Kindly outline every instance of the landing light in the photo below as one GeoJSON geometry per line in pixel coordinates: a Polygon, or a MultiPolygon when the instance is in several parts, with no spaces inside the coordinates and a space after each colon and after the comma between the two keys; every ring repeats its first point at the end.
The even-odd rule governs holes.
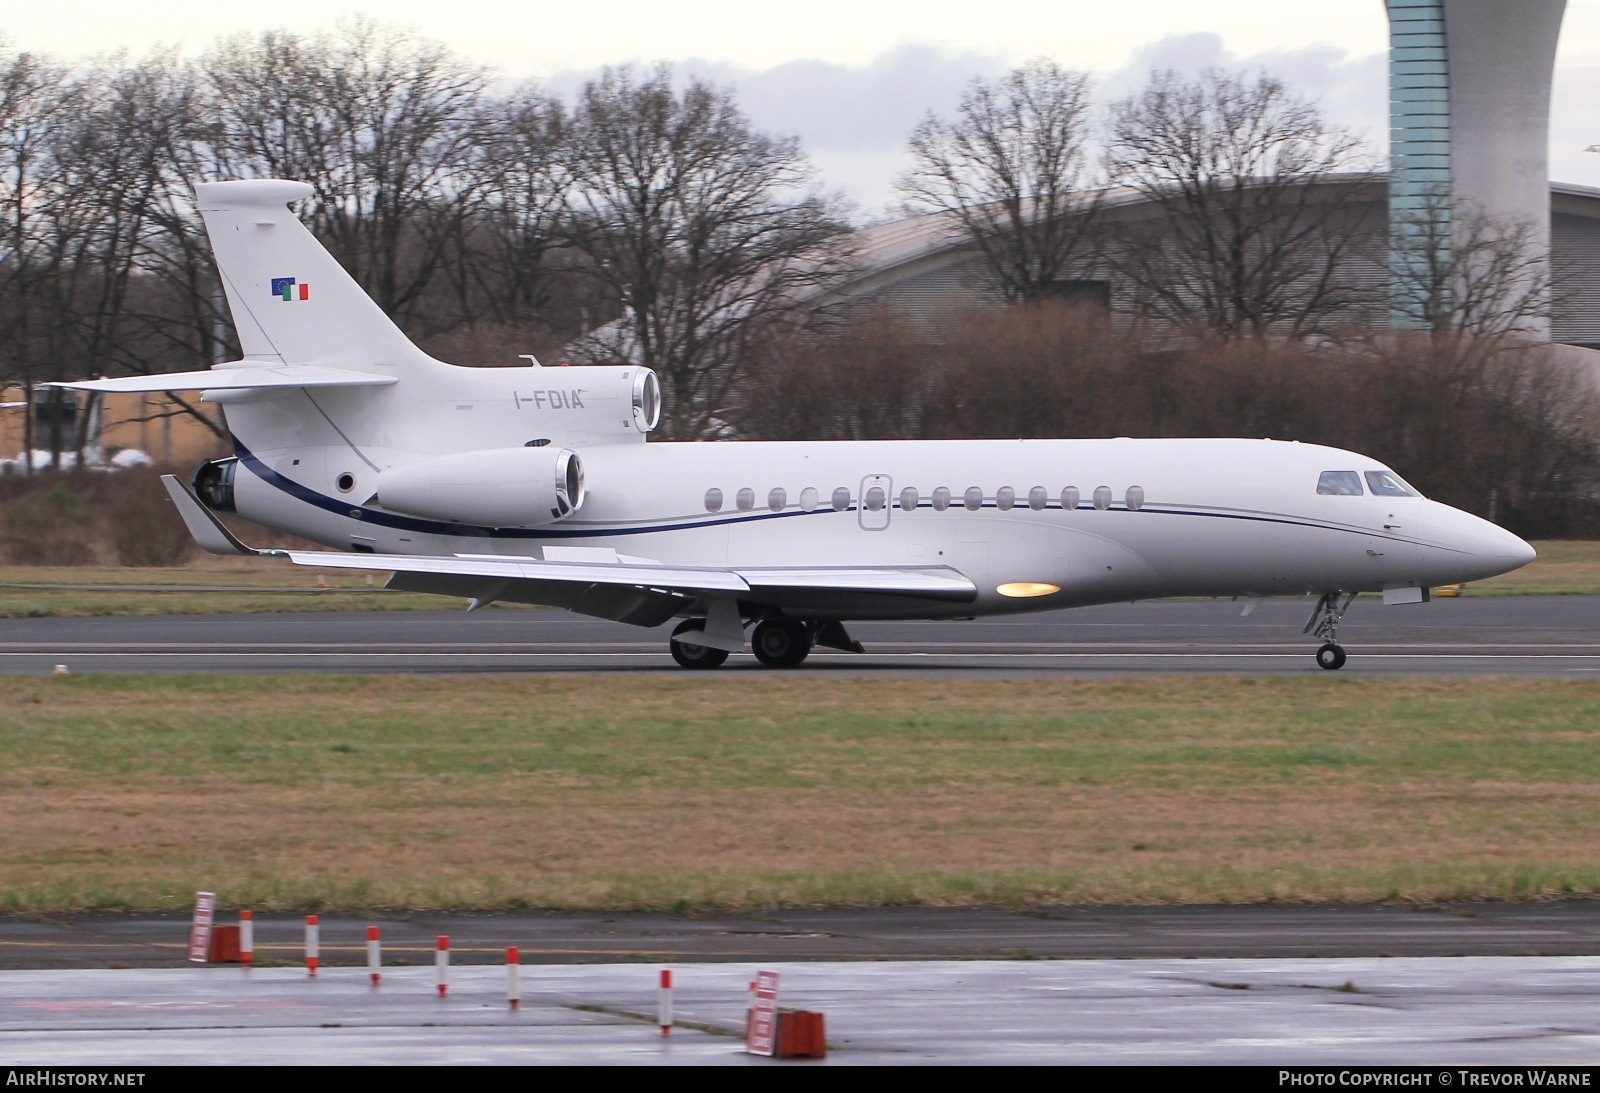
{"type": "Polygon", "coordinates": [[[999,595],[1011,598],[1028,598],[1049,595],[1060,591],[1060,587],[1053,584],[1038,582],[1012,582],[999,585],[996,590],[999,595]]]}

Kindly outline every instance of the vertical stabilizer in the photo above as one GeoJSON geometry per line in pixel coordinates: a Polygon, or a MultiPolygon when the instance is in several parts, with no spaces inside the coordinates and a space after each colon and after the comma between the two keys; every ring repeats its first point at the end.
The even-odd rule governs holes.
{"type": "Polygon", "coordinates": [[[365,371],[400,369],[431,360],[414,346],[286,206],[313,193],[311,185],[288,180],[245,180],[201,183],[194,187],[244,354],[249,359],[296,364],[319,364],[365,371]]]}

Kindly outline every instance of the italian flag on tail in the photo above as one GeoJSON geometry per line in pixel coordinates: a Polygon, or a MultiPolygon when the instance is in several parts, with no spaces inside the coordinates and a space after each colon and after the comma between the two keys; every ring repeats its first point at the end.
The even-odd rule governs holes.
{"type": "Polygon", "coordinates": [[[291,277],[282,278],[273,278],[271,284],[272,294],[287,302],[298,300],[304,301],[309,299],[309,283],[297,283],[296,279],[291,277]]]}

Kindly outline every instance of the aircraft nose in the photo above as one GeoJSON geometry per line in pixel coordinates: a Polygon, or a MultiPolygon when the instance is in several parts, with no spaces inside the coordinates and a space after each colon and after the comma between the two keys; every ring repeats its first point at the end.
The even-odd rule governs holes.
{"type": "Polygon", "coordinates": [[[1488,521],[1435,502],[1426,519],[1428,538],[1442,548],[1451,568],[1460,571],[1460,576],[1439,583],[1484,579],[1522,567],[1535,559],[1537,555],[1533,547],[1518,536],[1488,521]]]}
{"type": "Polygon", "coordinates": [[[1474,552],[1498,562],[1506,562],[1506,570],[1520,567],[1534,560],[1538,554],[1534,548],[1518,536],[1492,523],[1463,513],[1474,525],[1470,533],[1475,541],[1474,552]]]}
{"type": "Polygon", "coordinates": [[[1528,543],[1517,536],[1501,529],[1506,538],[1507,556],[1518,567],[1525,565],[1535,560],[1537,556],[1536,550],[1528,543]]]}

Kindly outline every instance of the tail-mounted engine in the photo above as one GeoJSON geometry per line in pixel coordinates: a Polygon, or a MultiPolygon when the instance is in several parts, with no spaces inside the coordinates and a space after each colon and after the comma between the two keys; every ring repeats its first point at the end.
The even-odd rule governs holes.
{"type": "Polygon", "coordinates": [[[491,527],[524,527],[546,525],[565,519],[581,507],[586,493],[580,456],[568,449],[548,446],[482,450],[432,458],[381,471],[376,483],[376,502],[387,510],[435,520],[491,527]]]}
{"type": "Polygon", "coordinates": [[[638,366],[597,366],[543,367],[514,370],[513,402],[518,419],[531,437],[552,439],[555,443],[613,443],[632,437],[640,440],[658,426],[662,408],[660,383],[652,370],[638,366]]]}
{"type": "Polygon", "coordinates": [[[238,461],[235,456],[204,462],[195,472],[192,481],[194,491],[203,503],[213,511],[232,513],[236,511],[234,496],[234,482],[238,461]]]}

